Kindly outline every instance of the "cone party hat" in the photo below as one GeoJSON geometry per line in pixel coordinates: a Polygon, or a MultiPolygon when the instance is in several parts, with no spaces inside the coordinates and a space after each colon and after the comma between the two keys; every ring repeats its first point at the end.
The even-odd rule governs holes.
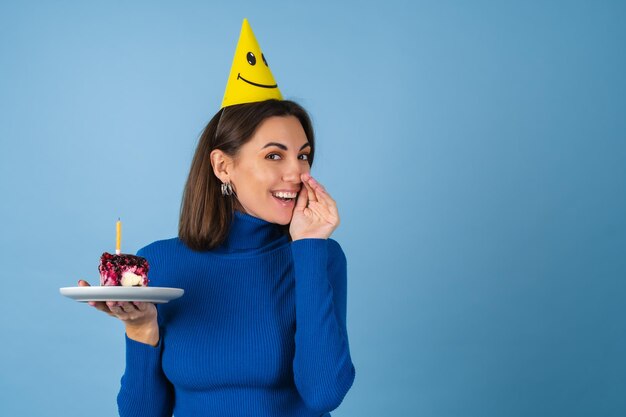
{"type": "Polygon", "coordinates": [[[221,108],[233,105],[275,99],[282,100],[282,96],[275,80],[247,19],[244,19],[240,35],[227,84],[221,108]]]}

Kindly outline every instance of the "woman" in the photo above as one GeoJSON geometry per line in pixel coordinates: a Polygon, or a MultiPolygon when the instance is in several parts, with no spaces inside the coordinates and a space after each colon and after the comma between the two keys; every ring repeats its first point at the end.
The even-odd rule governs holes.
{"type": "Polygon", "coordinates": [[[211,120],[202,134],[195,153],[183,196],[178,238],[154,242],[137,253],[149,260],[151,286],[184,288],[185,296],[166,304],[111,302],[90,303],[96,308],[123,321],[126,329],[126,369],[121,382],[118,404],[121,416],[249,416],[326,416],[340,404],[353,382],[355,372],[351,360],[346,329],[346,260],[340,245],[329,237],[340,223],[336,204],[324,188],[309,175],[315,148],[313,131],[309,117],[303,108],[291,101],[267,100],[223,108],[211,120]]]}

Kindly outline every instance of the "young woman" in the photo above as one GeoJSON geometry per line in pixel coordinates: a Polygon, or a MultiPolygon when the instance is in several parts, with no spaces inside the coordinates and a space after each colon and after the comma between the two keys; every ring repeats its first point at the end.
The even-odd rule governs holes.
{"type": "Polygon", "coordinates": [[[193,159],[182,202],[178,238],[154,242],[137,252],[149,261],[151,286],[184,288],[185,296],[165,304],[130,302],[90,303],[96,308],[123,321],[126,329],[126,369],[121,381],[118,404],[121,416],[293,416],[326,416],[340,404],[353,383],[355,372],[350,356],[346,324],[346,258],[339,244],[329,237],[339,224],[338,207],[324,187],[309,175],[316,145],[309,117],[303,108],[291,101],[268,100],[225,107],[214,116],[202,134],[193,159]]]}

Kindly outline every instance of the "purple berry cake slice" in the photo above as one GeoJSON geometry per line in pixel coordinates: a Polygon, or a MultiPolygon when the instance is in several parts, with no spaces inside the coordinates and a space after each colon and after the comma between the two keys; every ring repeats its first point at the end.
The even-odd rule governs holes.
{"type": "Polygon", "coordinates": [[[138,256],[123,254],[115,255],[105,252],[101,257],[99,266],[100,278],[100,282],[101,286],[148,286],[148,277],[149,265],[146,259],[138,256]]]}

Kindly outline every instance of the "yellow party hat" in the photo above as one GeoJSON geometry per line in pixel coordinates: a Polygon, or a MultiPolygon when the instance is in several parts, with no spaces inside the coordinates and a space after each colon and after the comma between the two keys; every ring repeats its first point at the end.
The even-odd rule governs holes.
{"type": "Polygon", "coordinates": [[[247,20],[244,18],[240,35],[222,103],[222,108],[237,104],[256,102],[271,99],[282,100],[282,96],[265,58],[247,20]]]}

